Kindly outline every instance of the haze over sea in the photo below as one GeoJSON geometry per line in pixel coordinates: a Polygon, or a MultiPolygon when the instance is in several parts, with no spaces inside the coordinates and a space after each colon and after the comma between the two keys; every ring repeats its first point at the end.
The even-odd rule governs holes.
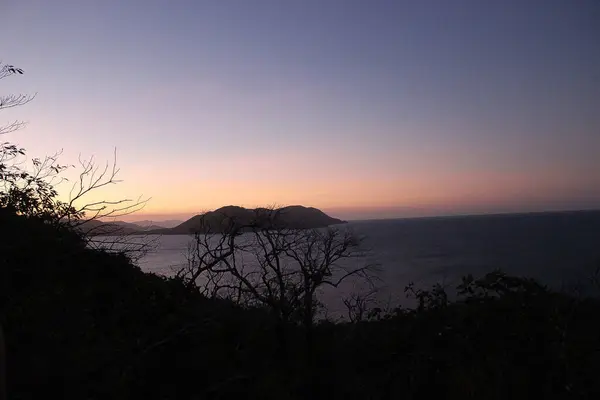
{"type": "MultiPolygon", "coordinates": [[[[380,300],[389,299],[395,304],[411,304],[405,298],[404,287],[413,281],[417,287],[426,288],[436,283],[453,286],[460,282],[460,277],[471,272],[476,278],[498,267],[508,274],[536,278],[550,286],[567,290],[590,290],[589,281],[596,267],[600,267],[600,211],[569,212],[446,217],[360,221],[350,221],[347,226],[365,238],[364,245],[372,251],[368,261],[380,263],[380,300]]],[[[192,237],[181,235],[158,237],[156,248],[139,261],[141,268],[147,271],[168,275],[172,274],[175,268],[186,263],[187,246],[192,237]]],[[[337,292],[329,291],[322,293],[322,300],[334,315],[341,310],[340,295],[351,289],[347,287],[337,292]]]]}

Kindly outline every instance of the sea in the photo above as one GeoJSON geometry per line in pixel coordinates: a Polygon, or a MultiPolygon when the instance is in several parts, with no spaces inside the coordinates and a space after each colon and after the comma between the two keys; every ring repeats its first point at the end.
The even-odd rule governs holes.
{"type": "MultiPolygon", "coordinates": [[[[464,216],[357,221],[348,222],[345,227],[364,238],[363,245],[368,254],[363,261],[377,265],[377,292],[370,297],[374,307],[413,306],[414,301],[407,297],[404,288],[412,282],[416,288],[427,289],[437,282],[450,290],[461,282],[461,277],[471,273],[476,279],[495,269],[500,269],[510,275],[533,278],[552,288],[582,295],[600,293],[600,289],[592,285],[594,275],[600,267],[600,211],[566,212],[464,216]]],[[[167,235],[154,238],[152,249],[136,262],[145,271],[169,276],[187,263],[188,246],[193,238],[185,235],[167,235]]],[[[329,318],[342,318],[345,313],[344,299],[356,290],[356,284],[350,283],[339,289],[328,288],[319,295],[329,318]]],[[[367,290],[361,286],[358,290],[367,290]]]]}

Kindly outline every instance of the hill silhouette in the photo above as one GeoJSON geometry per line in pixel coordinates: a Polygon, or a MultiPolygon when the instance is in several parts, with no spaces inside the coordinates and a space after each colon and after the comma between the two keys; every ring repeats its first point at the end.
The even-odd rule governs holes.
{"type": "MultiPolygon", "coordinates": [[[[329,398],[333,399],[442,398],[525,398],[532,392],[543,398],[596,398],[600,390],[595,374],[599,366],[600,326],[597,317],[600,305],[597,299],[576,297],[551,291],[529,279],[514,278],[495,271],[477,280],[468,275],[457,288],[462,297],[451,303],[441,284],[428,291],[409,286],[405,291],[418,299],[417,309],[367,309],[351,322],[323,321],[315,326],[310,342],[301,326],[291,322],[281,333],[269,309],[237,305],[226,299],[208,298],[179,279],[145,273],[124,255],[88,248],[80,233],[35,217],[24,217],[0,206],[0,243],[3,251],[0,266],[0,318],[6,341],[7,390],[14,399],[37,399],[52,393],[63,399],[152,399],[156,398],[289,399],[329,398]]],[[[242,208],[225,208],[239,217],[248,214],[242,208]]]]}
{"type": "Polygon", "coordinates": [[[122,221],[113,221],[109,222],[97,220],[91,220],[84,223],[78,227],[80,231],[88,235],[94,236],[109,235],[126,235],[145,234],[152,230],[165,229],[161,226],[157,225],[152,225],[144,227],[134,223],[130,223],[122,221]]]}
{"type": "Polygon", "coordinates": [[[160,220],[156,221],[150,220],[141,220],[137,221],[130,222],[145,229],[153,228],[151,229],[166,228],[172,228],[179,225],[185,221],[179,220],[160,220]]]}
{"type": "Polygon", "coordinates": [[[345,223],[345,221],[329,216],[319,209],[297,205],[273,209],[265,208],[248,209],[243,207],[229,205],[207,213],[195,216],[175,227],[170,229],[159,229],[146,232],[152,234],[187,234],[199,232],[208,232],[219,233],[227,229],[231,223],[242,226],[252,225],[262,227],[273,227],[293,229],[310,229],[326,227],[332,225],[345,223]]]}

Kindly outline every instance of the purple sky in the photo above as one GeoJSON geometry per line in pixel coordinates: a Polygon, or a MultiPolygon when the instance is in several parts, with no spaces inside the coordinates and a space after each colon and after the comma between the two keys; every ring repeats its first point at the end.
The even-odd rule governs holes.
{"type": "Polygon", "coordinates": [[[19,0],[0,4],[0,60],[24,68],[26,75],[1,81],[1,93],[38,93],[35,101],[22,108],[1,113],[2,120],[29,120],[28,128],[1,139],[22,144],[35,157],[64,149],[63,162],[75,162],[79,153],[105,161],[117,147],[123,182],[100,195],[112,197],[145,195],[153,198],[143,213],[157,218],[180,217],[226,205],[301,204],[318,207],[344,219],[462,213],[600,208],[600,2],[596,0],[400,1],[308,0],[118,1],[19,0]]]}

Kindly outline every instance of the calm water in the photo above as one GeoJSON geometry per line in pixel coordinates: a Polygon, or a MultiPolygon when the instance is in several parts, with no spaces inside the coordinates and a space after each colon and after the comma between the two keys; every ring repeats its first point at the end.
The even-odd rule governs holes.
{"type": "MultiPolygon", "coordinates": [[[[417,286],[426,287],[436,282],[451,285],[456,284],[462,275],[470,273],[477,277],[495,268],[500,268],[513,275],[534,277],[551,286],[558,288],[571,288],[574,284],[586,282],[596,266],[600,266],[600,211],[593,212],[559,213],[517,215],[457,217],[352,222],[348,225],[359,234],[365,236],[365,245],[373,251],[372,259],[381,265],[380,300],[391,298],[394,303],[406,303],[403,289],[410,282],[414,282],[417,286]]],[[[164,236],[157,239],[157,248],[138,262],[144,270],[167,275],[173,272],[173,268],[186,262],[186,251],[190,236],[164,236]]],[[[335,314],[341,312],[340,292],[331,292],[322,293],[323,300],[335,314]]]]}

